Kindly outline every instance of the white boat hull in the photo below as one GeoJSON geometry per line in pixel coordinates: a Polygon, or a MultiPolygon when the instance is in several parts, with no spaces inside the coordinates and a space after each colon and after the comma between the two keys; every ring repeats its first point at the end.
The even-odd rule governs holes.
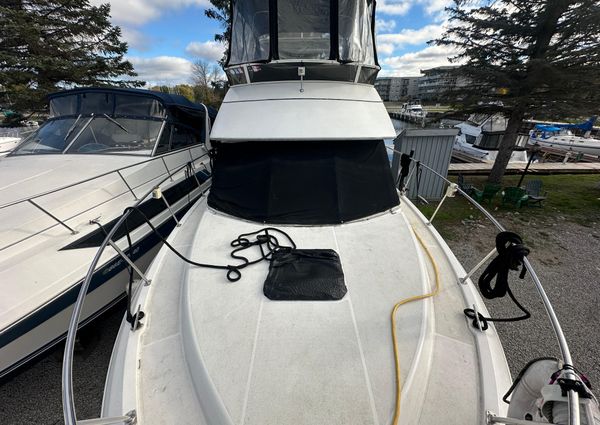
{"type": "Polygon", "coordinates": [[[551,137],[547,139],[537,138],[529,138],[529,144],[533,145],[537,144],[543,147],[558,149],[567,152],[583,153],[584,154],[600,157],[600,140],[575,137],[551,137]]]}

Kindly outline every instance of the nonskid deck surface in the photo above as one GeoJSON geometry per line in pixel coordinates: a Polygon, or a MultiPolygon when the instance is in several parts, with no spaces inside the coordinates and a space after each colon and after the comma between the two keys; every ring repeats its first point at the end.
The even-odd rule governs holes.
{"type": "MultiPolygon", "coordinates": [[[[261,292],[269,265],[265,262],[243,270],[243,278],[237,283],[228,282],[223,271],[184,266],[171,254],[166,255],[156,273],[145,305],[146,321],[138,348],[137,393],[136,409],[140,423],[147,424],[386,424],[392,421],[395,397],[395,372],[391,334],[390,313],[397,300],[430,291],[432,280],[425,269],[429,266],[407,220],[413,212],[403,207],[397,211],[359,222],[327,227],[282,227],[301,248],[332,248],[340,254],[348,289],[346,297],[338,302],[292,302],[270,301],[261,292]]],[[[403,389],[401,423],[446,424],[478,423],[482,416],[478,391],[480,385],[478,359],[473,336],[463,316],[464,301],[449,263],[432,238],[424,238],[431,246],[441,271],[442,292],[434,299],[401,307],[397,318],[403,389]]],[[[208,209],[202,200],[185,222],[173,242],[187,257],[217,264],[229,264],[230,242],[240,234],[258,230],[264,226],[223,216],[208,209]]],[[[122,392],[134,391],[125,384],[122,392]]]]}

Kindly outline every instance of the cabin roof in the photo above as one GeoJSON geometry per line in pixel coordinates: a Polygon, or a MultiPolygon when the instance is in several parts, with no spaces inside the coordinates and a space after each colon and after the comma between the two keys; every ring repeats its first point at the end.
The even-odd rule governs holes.
{"type": "MultiPolygon", "coordinates": [[[[142,89],[128,88],[104,87],[88,87],[84,88],[79,88],[57,92],[49,95],[48,100],[54,99],[58,97],[83,93],[108,93],[134,95],[155,98],[167,107],[173,107],[193,110],[204,111],[204,107],[202,104],[193,102],[181,95],[142,89]]],[[[207,106],[211,118],[216,118],[217,110],[211,107],[207,106]]]]}

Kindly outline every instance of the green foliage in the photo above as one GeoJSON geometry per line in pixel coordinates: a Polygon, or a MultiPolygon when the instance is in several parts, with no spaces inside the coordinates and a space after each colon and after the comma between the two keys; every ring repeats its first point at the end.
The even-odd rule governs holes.
{"type": "Polygon", "coordinates": [[[45,107],[45,95],[62,88],[97,85],[126,86],[141,86],[143,82],[118,78],[124,76],[131,77],[136,76],[132,64],[124,59],[128,44],[120,40],[121,32],[120,27],[113,27],[109,21],[110,5],[91,6],[88,0],[4,0],[0,6],[0,83],[4,87],[16,110],[38,111],[45,107]]]}
{"type": "MultiPolygon", "coordinates": [[[[229,43],[230,37],[231,13],[230,15],[231,0],[209,0],[213,7],[205,9],[205,15],[210,18],[216,20],[221,26],[223,32],[215,34],[214,39],[228,47],[229,43]]],[[[223,67],[227,57],[224,55],[220,62],[223,67]]]]}
{"type": "Polygon", "coordinates": [[[444,35],[432,43],[457,49],[459,53],[452,60],[464,62],[455,72],[469,79],[470,83],[449,94],[454,99],[460,99],[463,109],[474,111],[484,109],[490,112],[503,111],[510,117],[506,132],[500,145],[496,161],[489,177],[490,183],[500,183],[516,142],[519,129],[525,116],[558,119],[566,116],[581,117],[597,113],[600,103],[600,5],[597,0],[454,0],[454,6],[446,9],[450,16],[450,26],[444,35]]]}
{"type": "Polygon", "coordinates": [[[454,6],[447,9],[450,15],[450,26],[446,33],[433,43],[458,49],[459,53],[454,59],[465,63],[456,72],[471,79],[472,84],[460,89],[464,107],[472,107],[483,101],[500,101],[509,110],[520,109],[539,118],[587,117],[597,112],[600,104],[600,3],[596,0],[508,0],[477,2],[480,6],[473,8],[473,1],[455,0],[454,6]]]}

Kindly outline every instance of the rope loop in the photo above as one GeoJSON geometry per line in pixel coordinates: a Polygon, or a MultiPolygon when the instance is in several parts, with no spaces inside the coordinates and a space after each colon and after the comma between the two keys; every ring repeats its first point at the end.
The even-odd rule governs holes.
{"type": "Polygon", "coordinates": [[[527,319],[531,317],[530,312],[522,305],[521,305],[512,292],[508,282],[508,278],[510,270],[518,270],[521,265],[522,269],[519,278],[524,279],[526,272],[526,268],[524,265],[524,258],[531,252],[523,243],[522,239],[518,234],[506,231],[499,233],[496,237],[496,248],[498,255],[487,267],[479,278],[478,284],[481,294],[488,299],[500,298],[508,295],[517,307],[523,312],[522,316],[507,318],[499,318],[485,317],[479,313],[476,314],[474,310],[469,308],[464,310],[464,314],[472,321],[472,325],[478,329],[480,324],[482,331],[488,330],[488,322],[513,322],[527,319]],[[492,286],[492,281],[496,278],[494,286],[492,286]]]}

